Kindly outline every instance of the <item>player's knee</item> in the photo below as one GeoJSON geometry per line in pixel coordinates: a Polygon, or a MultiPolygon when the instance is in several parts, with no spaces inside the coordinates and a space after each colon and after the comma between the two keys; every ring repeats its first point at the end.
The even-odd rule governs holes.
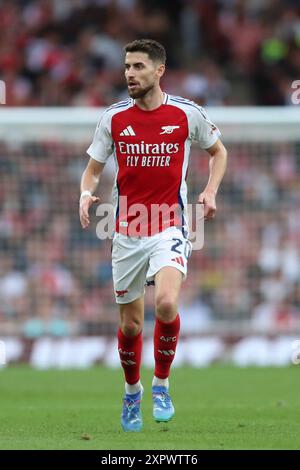
{"type": "Polygon", "coordinates": [[[127,319],[122,321],[121,325],[121,329],[124,335],[130,337],[136,336],[137,335],[141,332],[142,328],[142,324],[140,320],[138,319],[127,319]]]}
{"type": "Polygon", "coordinates": [[[157,317],[163,321],[167,321],[165,322],[171,321],[176,317],[177,313],[177,305],[174,299],[168,294],[163,294],[156,299],[156,311],[157,317]]]}

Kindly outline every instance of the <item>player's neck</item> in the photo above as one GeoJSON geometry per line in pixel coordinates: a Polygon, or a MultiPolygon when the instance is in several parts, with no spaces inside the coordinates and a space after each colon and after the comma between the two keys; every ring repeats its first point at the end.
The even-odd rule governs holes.
{"type": "Polygon", "coordinates": [[[155,90],[152,90],[145,96],[141,98],[135,100],[135,102],[139,108],[146,111],[150,111],[154,110],[158,108],[163,104],[164,98],[164,94],[160,88],[159,88],[155,90]]]}

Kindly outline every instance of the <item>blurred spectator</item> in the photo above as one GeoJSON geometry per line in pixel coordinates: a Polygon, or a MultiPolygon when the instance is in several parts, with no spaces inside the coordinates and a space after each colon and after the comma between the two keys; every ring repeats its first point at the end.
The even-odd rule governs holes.
{"type": "MultiPolygon", "coordinates": [[[[114,333],[118,319],[118,311],[114,300],[111,273],[111,241],[100,241],[96,236],[97,217],[92,214],[92,228],[82,232],[77,215],[79,178],[85,164],[83,156],[89,143],[75,144],[60,142],[42,142],[0,143],[0,322],[13,321],[24,326],[24,333],[30,338],[41,334],[66,335],[75,330],[84,333],[114,333]]],[[[300,166],[300,143],[246,143],[227,144],[230,155],[229,169],[221,189],[218,216],[212,225],[206,224],[204,250],[193,253],[189,263],[189,273],[180,301],[184,331],[202,331],[209,327],[215,319],[232,321],[250,319],[253,311],[253,325],[276,325],[292,324],[299,314],[300,302],[300,231],[298,170],[300,166]]],[[[205,186],[208,161],[206,153],[193,148],[189,168],[189,201],[195,202],[200,188],[205,186]]],[[[99,193],[103,201],[110,201],[114,165],[111,157],[102,179],[99,193]]],[[[145,320],[153,321],[153,288],[147,287],[145,320]]]]}
{"type": "Polygon", "coordinates": [[[299,78],[300,56],[300,12],[299,3],[286,0],[266,1],[218,0],[168,0],[162,1],[130,0],[5,0],[0,4],[0,78],[6,82],[8,106],[93,106],[108,105],[126,95],[123,77],[123,46],[134,38],[151,37],[163,43],[167,50],[168,73],[164,82],[166,90],[177,95],[183,94],[205,105],[249,104],[274,105],[278,104],[291,105],[291,82],[299,78]]]}
{"type": "MultiPolygon", "coordinates": [[[[163,42],[168,54],[168,71],[162,85],[170,93],[187,97],[205,105],[255,104],[262,105],[290,105],[291,82],[300,76],[300,10],[298,1],[186,0],[57,0],[7,0],[0,3],[0,78],[7,84],[7,105],[12,106],[105,106],[127,95],[123,77],[122,45],[133,39],[148,36],[163,42]]],[[[0,321],[20,323],[26,336],[33,337],[43,334],[68,335],[76,323],[82,333],[112,333],[116,327],[118,312],[114,302],[111,277],[110,242],[97,240],[93,226],[88,233],[81,230],[77,216],[78,183],[84,164],[81,159],[89,143],[40,142],[0,142],[0,321]]],[[[205,227],[205,250],[193,254],[189,264],[189,278],[180,303],[186,330],[193,328],[204,329],[215,319],[252,319],[254,325],[292,325],[300,310],[300,239],[299,186],[300,142],[256,143],[245,142],[228,145],[231,165],[221,188],[218,216],[213,224],[205,227]]],[[[195,200],[207,177],[207,156],[193,149],[189,169],[189,192],[191,202],[195,200]]],[[[101,183],[101,196],[109,200],[114,168],[111,158],[101,183]]],[[[153,301],[151,287],[146,298],[146,320],[153,320],[153,301]]]]}

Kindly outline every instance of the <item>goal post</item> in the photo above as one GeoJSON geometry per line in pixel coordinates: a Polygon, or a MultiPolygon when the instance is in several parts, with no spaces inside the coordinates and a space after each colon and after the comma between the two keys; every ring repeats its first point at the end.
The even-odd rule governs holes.
{"type": "MultiPolygon", "coordinates": [[[[4,140],[10,138],[21,140],[55,137],[77,141],[91,137],[93,131],[105,108],[67,107],[53,108],[13,108],[1,107],[0,112],[0,138],[4,140]]],[[[222,140],[227,141],[280,141],[284,139],[295,141],[299,140],[300,111],[297,105],[289,107],[215,107],[206,108],[211,120],[217,123],[222,132],[222,140]]]]}

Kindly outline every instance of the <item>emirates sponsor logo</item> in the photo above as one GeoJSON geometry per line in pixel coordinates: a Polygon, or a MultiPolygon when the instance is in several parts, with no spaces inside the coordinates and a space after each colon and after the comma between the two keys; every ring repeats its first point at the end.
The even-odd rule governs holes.
{"type": "Polygon", "coordinates": [[[121,154],[134,155],[162,155],[178,153],[179,149],[179,143],[168,143],[164,142],[160,143],[145,143],[143,140],[139,143],[127,143],[122,141],[118,141],[119,150],[121,154]]]}

